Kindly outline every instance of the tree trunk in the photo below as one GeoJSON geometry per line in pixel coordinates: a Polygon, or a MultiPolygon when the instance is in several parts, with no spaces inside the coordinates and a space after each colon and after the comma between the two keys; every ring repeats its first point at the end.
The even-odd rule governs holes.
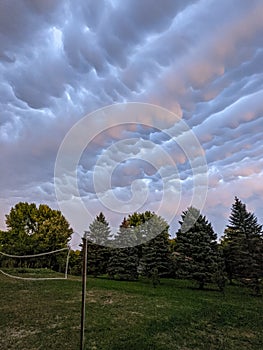
{"type": "Polygon", "coordinates": [[[206,284],[202,281],[200,281],[199,284],[199,289],[202,290],[204,289],[204,284],[206,284]]]}

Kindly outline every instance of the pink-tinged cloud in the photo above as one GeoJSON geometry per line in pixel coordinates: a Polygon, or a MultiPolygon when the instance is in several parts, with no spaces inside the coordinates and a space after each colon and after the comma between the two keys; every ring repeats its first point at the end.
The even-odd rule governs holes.
{"type": "MultiPolygon", "coordinates": [[[[79,193],[75,192],[70,177],[64,184],[62,189],[66,199],[71,198],[74,204],[80,194],[85,203],[92,203],[93,214],[103,211],[114,227],[122,220],[119,215],[102,204],[96,194],[93,178],[96,162],[105,155],[105,167],[115,167],[112,173],[111,186],[116,197],[126,201],[130,198],[132,184],[148,190],[148,198],[142,209],[157,210],[163,194],[167,194],[168,202],[163,204],[164,215],[176,214],[172,227],[175,233],[180,212],[190,205],[193,188],[193,173],[187,152],[178,145],[178,140],[195,156],[194,167],[198,168],[198,157],[205,156],[208,168],[208,195],[203,208],[219,233],[223,232],[234,196],[238,196],[263,220],[262,201],[263,191],[262,182],[263,148],[262,144],[263,124],[263,76],[262,72],[263,50],[263,4],[261,0],[250,1],[228,0],[217,1],[131,0],[27,1],[0,2],[0,152],[1,174],[0,228],[4,228],[4,215],[19,201],[47,203],[54,208],[58,207],[54,186],[54,168],[59,147],[64,137],[84,116],[108,105],[129,102],[149,103],[169,109],[188,125],[201,144],[201,148],[196,148],[184,131],[173,139],[164,132],[173,130],[167,114],[159,113],[156,117],[160,126],[159,130],[139,125],[135,117],[134,123],[116,126],[95,134],[93,140],[84,151],[77,168],[79,193]],[[176,166],[176,171],[162,154],[161,149],[172,158],[176,166]],[[150,162],[158,167],[145,162],[145,154],[150,162]],[[179,184],[181,188],[181,198],[179,198],[179,184]],[[163,188],[162,175],[166,182],[163,188]]],[[[105,127],[103,118],[90,119],[89,130],[105,127]]],[[[82,139],[77,137],[72,142],[72,151],[77,150],[82,139]]],[[[144,114],[144,124],[151,123],[153,116],[144,114]]],[[[75,207],[74,211],[76,219],[85,222],[75,207]]]]}

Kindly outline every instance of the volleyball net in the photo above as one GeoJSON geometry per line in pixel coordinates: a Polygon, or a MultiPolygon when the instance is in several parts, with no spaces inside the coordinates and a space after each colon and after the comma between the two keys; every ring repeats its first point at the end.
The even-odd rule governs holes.
{"type": "Polygon", "coordinates": [[[0,273],[10,278],[26,280],[61,280],[69,278],[68,277],[69,262],[71,250],[69,246],[66,248],[56,249],[48,252],[44,252],[36,254],[19,255],[11,254],[1,251],[0,252],[0,273]],[[45,269],[54,272],[62,272],[64,277],[60,276],[52,277],[53,273],[49,273],[50,277],[37,277],[39,276],[43,276],[43,272],[45,269]],[[41,274],[37,273],[42,270],[41,274]]]}

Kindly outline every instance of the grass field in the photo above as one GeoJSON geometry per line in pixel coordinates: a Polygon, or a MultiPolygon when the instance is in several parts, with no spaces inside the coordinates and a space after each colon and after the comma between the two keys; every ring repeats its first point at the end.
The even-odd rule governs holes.
{"type": "MultiPolygon", "coordinates": [[[[263,302],[262,298],[251,297],[248,291],[237,286],[227,287],[225,297],[217,291],[212,289],[201,291],[194,289],[191,282],[166,279],[155,290],[147,281],[133,282],[119,282],[102,279],[88,278],[87,283],[86,327],[86,349],[94,350],[98,349],[113,350],[161,350],[176,349],[180,350],[195,349],[259,350],[263,348],[263,323],[262,310],[263,302]]],[[[0,349],[32,350],[41,349],[53,350],[58,349],[70,350],[79,349],[81,296],[81,280],[72,277],[68,280],[30,281],[14,280],[0,274],[0,349]]],[[[39,271],[38,276],[56,276],[55,273],[39,271]]]]}

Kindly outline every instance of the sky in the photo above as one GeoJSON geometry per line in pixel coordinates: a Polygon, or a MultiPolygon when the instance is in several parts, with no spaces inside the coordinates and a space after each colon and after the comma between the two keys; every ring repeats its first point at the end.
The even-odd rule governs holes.
{"type": "Polygon", "coordinates": [[[0,229],[5,229],[5,216],[17,202],[47,203],[52,209],[60,209],[78,235],[88,226],[93,217],[102,211],[112,226],[117,227],[125,216],[134,211],[154,210],[169,222],[172,236],[176,232],[181,211],[196,203],[211,222],[217,234],[221,236],[227,223],[234,197],[238,196],[263,224],[263,69],[263,2],[259,0],[195,0],[124,0],[1,0],[0,5],[0,156],[1,172],[0,229]],[[67,163],[69,153],[73,158],[67,163]]]}

